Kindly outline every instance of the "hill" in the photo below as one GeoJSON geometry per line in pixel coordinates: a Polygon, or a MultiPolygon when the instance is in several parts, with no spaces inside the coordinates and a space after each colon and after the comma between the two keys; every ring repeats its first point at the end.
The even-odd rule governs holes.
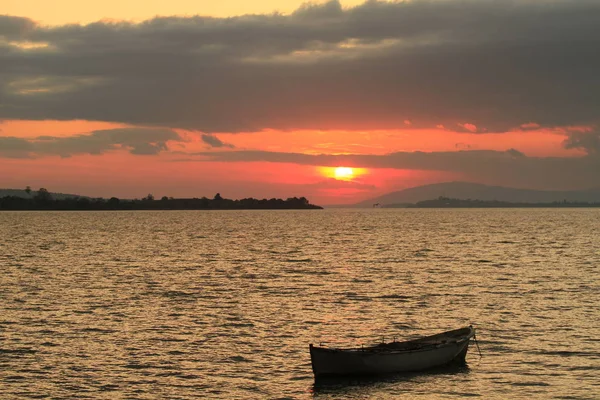
{"type": "Polygon", "coordinates": [[[356,204],[357,207],[371,207],[377,203],[383,206],[396,206],[444,197],[456,199],[468,199],[488,201],[496,201],[518,203],[547,203],[567,201],[572,202],[600,202],[600,188],[574,191],[553,191],[512,188],[465,182],[446,182],[415,187],[390,193],[356,204]]]}

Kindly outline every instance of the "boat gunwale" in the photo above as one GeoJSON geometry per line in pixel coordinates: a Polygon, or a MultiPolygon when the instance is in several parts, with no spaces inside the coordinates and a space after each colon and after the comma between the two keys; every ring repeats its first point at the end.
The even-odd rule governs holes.
{"type": "Polygon", "coordinates": [[[316,351],[332,353],[358,354],[362,355],[371,354],[393,354],[406,353],[425,352],[468,342],[475,334],[475,329],[471,326],[444,332],[429,336],[400,342],[394,342],[376,345],[367,347],[339,348],[328,347],[309,345],[311,352],[316,351]],[[443,338],[447,334],[454,332],[459,332],[463,330],[467,332],[463,335],[458,336],[452,340],[434,343],[427,343],[426,341],[435,337],[443,338]],[[400,348],[386,347],[390,345],[404,345],[413,344],[418,345],[420,341],[424,343],[421,346],[409,348],[400,348]]]}

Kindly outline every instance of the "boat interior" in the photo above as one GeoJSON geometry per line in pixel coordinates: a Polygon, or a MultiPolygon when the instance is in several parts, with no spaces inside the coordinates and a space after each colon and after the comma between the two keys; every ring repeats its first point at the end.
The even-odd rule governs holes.
{"type": "Polygon", "coordinates": [[[448,343],[455,342],[466,337],[470,337],[471,333],[473,332],[473,328],[469,327],[466,327],[433,335],[400,342],[395,341],[387,343],[382,343],[365,348],[365,350],[411,350],[448,343]]]}

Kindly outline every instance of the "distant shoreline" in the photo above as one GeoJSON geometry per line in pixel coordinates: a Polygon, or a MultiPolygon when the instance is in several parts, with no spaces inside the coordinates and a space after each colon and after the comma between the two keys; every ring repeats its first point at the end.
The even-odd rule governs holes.
{"type": "Polygon", "coordinates": [[[296,210],[305,209],[323,209],[323,207],[311,204],[305,197],[295,197],[284,200],[275,198],[262,200],[251,198],[236,200],[226,199],[217,194],[214,199],[202,198],[180,199],[164,197],[157,201],[150,195],[142,200],[123,200],[113,197],[107,200],[102,198],[94,199],[83,197],[74,197],[56,200],[47,191],[30,198],[24,198],[16,196],[7,196],[0,198],[0,211],[112,211],[159,210],[263,210],[292,209],[296,210]]]}
{"type": "Polygon", "coordinates": [[[498,201],[489,201],[466,199],[468,200],[443,197],[436,198],[438,199],[421,201],[413,204],[393,205],[383,205],[383,208],[593,208],[600,207],[600,202],[573,202],[565,201],[559,202],[537,203],[514,202],[498,201]]]}

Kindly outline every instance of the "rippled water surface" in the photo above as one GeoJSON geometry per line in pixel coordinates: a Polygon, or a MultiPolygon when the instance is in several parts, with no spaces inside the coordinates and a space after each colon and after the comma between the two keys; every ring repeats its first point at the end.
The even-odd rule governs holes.
{"type": "Polygon", "coordinates": [[[289,399],[408,398],[441,399],[477,396],[487,399],[526,398],[600,398],[600,209],[393,210],[103,212],[0,212],[0,398],[140,398],[289,399]],[[474,345],[469,350],[466,368],[378,379],[346,380],[314,385],[307,344],[358,345],[450,329],[470,324],[477,328],[482,358],[474,345]]]}

